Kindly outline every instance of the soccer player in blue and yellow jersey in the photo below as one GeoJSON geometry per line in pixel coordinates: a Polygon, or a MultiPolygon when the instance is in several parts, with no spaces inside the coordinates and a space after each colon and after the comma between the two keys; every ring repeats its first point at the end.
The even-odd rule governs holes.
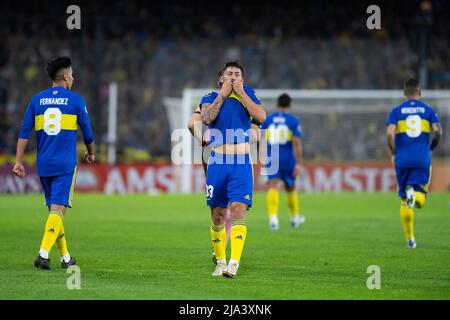
{"type": "Polygon", "coordinates": [[[76,152],[77,126],[81,129],[86,148],[85,159],[89,164],[95,161],[94,146],[94,138],[84,99],[78,94],[70,91],[73,81],[71,62],[70,57],[59,57],[47,63],[47,72],[52,81],[52,86],[32,97],[26,110],[17,145],[16,162],[12,171],[19,177],[25,177],[25,170],[23,164],[23,157],[33,125],[36,131],[37,149],[37,172],[44,190],[46,205],[49,210],[49,215],[46,223],[43,237],[38,255],[34,263],[35,267],[45,269],[51,269],[49,255],[52,246],[56,243],[60,256],[62,268],[66,268],[77,263],[75,259],[71,257],[68,251],[63,221],[63,217],[67,207],[71,207],[76,174],[77,159],[76,152]]]}
{"type": "Polygon", "coordinates": [[[267,203],[269,219],[269,226],[271,230],[277,230],[279,227],[278,215],[279,199],[279,192],[282,181],[287,192],[287,202],[291,217],[291,226],[296,228],[302,224],[305,220],[304,216],[299,214],[299,205],[298,196],[295,189],[295,182],[301,171],[302,165],[301,121],[289,113],[289,109],[291,104],[291,97],[287,94],[283,94],[279,96],[277,103],[277,111],[267,116],[266,121],[261,125],[261,129],[265,129],[268,145],[266,166],[272,166],[279,167],[275,174],[267,174],[268,184],[267,203]],[[278,154],[275,154],[274,150],[278,150],[278,154]]]}
{"type": "Polygon", "coordinates": [[[414,233],[414,207],[419,209],[424,206],[431,177],[431,153],[439,143],[442,131],[437,114],[433,109],[420,100],[421,92],[419,81],[415,79],[409,79],[404,84],[404,93],[407,100],[390,111],[387,123],[387,140],[392,156],[392,163],[395,168],[398,187],[398,194],[401,198],[400,211],[401,220],[408,248],[416,248],[414,233]]]}
{"type": "MultiPolygon", "coordinates": [[[[203,126],[204,126],[201,120],[201,103],[196,108],[190,119],[188,123],[188,128],[195,139],[201,143],[202,147],[202,163],[204,171],[205,177],[207,173],[207,164],[211,149],[209,145],[210,142],[208,128],[204,129],[203,126]]],[[[226,230],[226,238],[225,247],[230,234],[231,224],[231,218],[229,210],[227,210],[225,230],[226,230]]],[[[220,70],[218,74],[217,85],[219,89],[223,81],[222,74],[223,76],[223,70],[220,70]]],[[[217,265],[217,261],[213,247],[212,259],[213,263],[217,265]]]]}
{"type": "Polygon", "coordinates": [[[217,264],[213,276],[236,277],[247,233],[245,218],[246,210],[252,205],[253,187],[253,168],[250,156],[250,148],[251,124],[252,118],[259,123],[264,122],[266,114],[252,88],[244,85],[244,72],[242,66],[236,62],[227,62],[223,69],[223,81],[219,93],[213,92],[203,96],[200,103],[202,107],[201,116],[202,121],[209,126],[210,134],[210,142],[212,150],[208,163],[206,182],[207,203],[211,210],[212,224],[210,229],[212,242],[217,260],[217,264]],[[230,236],[231,250],[231,256],[227,265],[225,246],[226,239],[225,220],[228,206],[230,209],[232,224],[230,236]]]}

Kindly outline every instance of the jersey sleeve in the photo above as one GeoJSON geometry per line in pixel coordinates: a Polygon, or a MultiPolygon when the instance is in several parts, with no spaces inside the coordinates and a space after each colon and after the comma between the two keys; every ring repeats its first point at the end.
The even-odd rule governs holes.
{"type": "Polygon", "coordinates": [[[387,126],[391,124],[397,125],[397,118],[395,113],[394,110],[391,110],[389,114],[387,122],[387,126]]]}
{"type": "Polygon", "coordinates": [[[295,120],[293,124],[292,133],[294,137],[299,137],[300,139],[301,135],[301,121],[299,120],[295,120]]]}
{"type": "Polygon", "coordinates": [[[430,125],[434,124],[435,123],[439,123],[440,121],[438,116],[436,112],[432,109],[431,108],[430,117],[430,125]]]}
{"type": "Polygon", "coordinates": [[[246,86],[245,88],[244,86],[244,90],[247,94],[252,100],[255,104],[260,105],[261,105],[261,103],[260,99],[256,96],[255,91],[251,88],[246,86]]]}
{"type": "Polygon", "coordinates": [[[31,99],[28,105],[23,119],[21,130],[19,134],[19,138],[22,139],[29,139],[31,131],[34,125],[34,107],[31,99]]]}
{"type": "Polygon", "coordinates": [[[199,110],[201,113],[201,106],[204,104],[209,104],[213,103],[216,98],[218,94],[214,92],[210,92],[202,97],[199,104],[200,110],[199,110]]]}
{"type": "Polygon", "coordinates": [[[94,135],[92,130],[88,113],[85,101],[81,96],[80,98],[78,108],[77,121],[82,133],[83,139],[85,144],[91,144],[94,140],[94,135]]]}

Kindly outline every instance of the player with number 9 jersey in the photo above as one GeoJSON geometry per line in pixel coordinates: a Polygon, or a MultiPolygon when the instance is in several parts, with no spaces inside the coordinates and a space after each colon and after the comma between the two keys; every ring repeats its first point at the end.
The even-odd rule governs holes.
{"type": "Polygon", "coordinates": [[[399,189],[398,192],[400,197],[406,197],[406,193],[405,189],[407,185],[417,185],[418,191],[426,192],[430,177],[431,156],[430,143],[430,133],[432,125],[440,122],[435,111],[423,102],[418,100],[407,100],[392,110],[389,114],[387,125],[396,125],[395,138],[395,164],[399,189]],[[402,173],[415,171],[415,174],[409,174],[407,177],[402,173]]]}
{"type": "Polygon", "coordinates": [[[420,83],[415,79],[409,79],[404,84],[404,93],[407,100],[391,110],[387,122],[388,145],[392,155],[392,163],[395,168],[398,190],[398,194],[401,199],[400,206],[400,215],[408,248],[416,248],[416,242],[413,229],[414,215],[413,207],[419,209],[424,206],[431,178],[431,153],[437,145],[442,134],[442,130],[437,114],[430,106],[419,100],[421,96],[420,83]]]}

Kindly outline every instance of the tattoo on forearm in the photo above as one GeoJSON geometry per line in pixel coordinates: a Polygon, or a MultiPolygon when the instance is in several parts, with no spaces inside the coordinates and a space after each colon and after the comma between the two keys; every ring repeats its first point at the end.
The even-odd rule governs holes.
{"type": "Polygon", "coordinates": [[[219,113],[224,101],[224,98],[220,93],[216,98],[212,104],[202,109],[201,116],[202,120],[205,124],[209,124],[213,122],[217,117],[219,113]]]}

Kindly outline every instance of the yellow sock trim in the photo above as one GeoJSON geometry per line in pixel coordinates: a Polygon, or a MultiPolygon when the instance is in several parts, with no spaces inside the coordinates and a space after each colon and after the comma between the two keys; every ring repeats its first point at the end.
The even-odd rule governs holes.
{"type": "Polygon", "coordinates": [[[212,224],[210,229],[211,235],[211,239],[216,258],[218,260],[227,258],[226,257],[226,250],[225,252],[226,244],[226,235],[225,224],[218,226],[212,224]]]}
{"type": "Polygon", "coordinates": [[[44,235],[41,244],[41,248],[49,252],[50,252],[53,245],[54,244],[59,233],[62,225],[62,220],[60,216],[55,212],[50,212],[46,223],[44,235]]]}
{"type": "Polygon", "coordinates": [[[407,208],[404,200],[401,201],[400,211],[400,215],[403,228],[405,236],[406,239],[410,239],[414,237],[414,213],[412,208],[407,208]]]}
{"type": "Polygon", "coordinates": [[[426,195],[424,193],[420,192],[416,192],[415,195],[416,196],[415,207],[420,209],[421,208],[425,205],[426,199],[426,195]]]}
{"type": "Polygon", "coordinates": [[[299,205],[298,194],[294,191],[292,191],[287,193],[287,202],[289,210],[291,215],[295,215],[299,214],[299,205]]]}
{"type": "Polygon", "coordinates": [[[68,252],[67,244],[66,239],[65,232],[63,224],[61,224],[61,226],[60,231],[56,240],[56,243],[58,251],[60,255],[61,256],[65,256],[68,252]]]}
{"type": "Polygon", "coordinates": [[[238,260],[239,262],[243,251],[247,233],[247,227],[244,225],[233,225],[231,229],[230,237],[231,247],[231,259],[238,260]]]}
{"type": "Polygon", "coordinates": [[[278,190],[274,188],[270,188],[267,193],[267,202],[268,214],[269,216],[278,214],[279,200],[279,192],[278,190]]]}

